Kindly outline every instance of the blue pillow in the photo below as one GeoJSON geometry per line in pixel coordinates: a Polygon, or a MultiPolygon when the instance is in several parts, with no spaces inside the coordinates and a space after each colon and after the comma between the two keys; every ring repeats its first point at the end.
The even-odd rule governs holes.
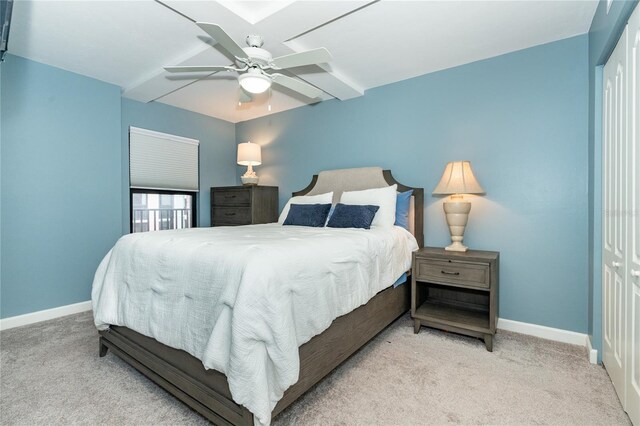
{"type": "Polygon", "coordinates": [[[291,204],[289,212],[283,224],[284,225],[292,225],[314,227],[324,227],[331,205],[332,204],[291,204]]]}
{"type": "Polygon", "coordinates": [[[336,228],[358,228],[369,229],[377,211],[379,210],[379,206],[371,205],[347,205],[338,203],[335,208],[326,226],[336,228]]]}
{"type": "Polygon", "coordinates": [[[410,190],[405,192],[397,194],[396,207],[396,214],[395,225],[400,226],[408,230],[409,230],[409,225],[408,221],[409,217],[410,201],[413,191],[414,190],[410,190]]]}

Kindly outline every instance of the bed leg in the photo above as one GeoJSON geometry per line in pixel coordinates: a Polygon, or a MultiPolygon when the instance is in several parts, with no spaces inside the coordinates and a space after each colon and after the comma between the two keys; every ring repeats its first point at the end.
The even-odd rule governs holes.
{"type": "Polygon", "coordinates": [[[421,326],[421,324],[420,320],[416,319],[414,319],[414,334],[418,334],[420,330],[421,326]]]}
{"type": "Polygon", "coordinates": [[[99,339],[99,356],[102,357],[106,356],[108,351],[108,346],[107,346],[103,343],[103,339],[101,336],[99,339]]]}

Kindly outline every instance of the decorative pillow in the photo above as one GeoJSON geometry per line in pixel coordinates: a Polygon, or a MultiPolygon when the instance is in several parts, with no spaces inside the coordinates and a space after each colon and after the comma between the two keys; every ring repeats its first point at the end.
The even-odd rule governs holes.
{"type": "Polygon", "coordinates": [[[400,226],[408,230],[409,230],[409,224],[408,222],[409,218],[410,202],[413,191],[414,190],[410,190],[402,193],[397,193],[396,207],[395,220],[395,225],[400,226]]]}
{"type": "Polygon", "coordinates": [[[379,210],[375,216],[371,226],[374,227],[391,227],[395,224],[396,204],[396,195],[397,185],[393,185],[388,187],[378,188],[359,191],[344,192],[341,196],[340,203],[354,205],[372,205],[379,206],[379,210]]]}
{"type": "Polygon", "coordinates": [[[291,204],[331,204],[333,197],[333,191],[328,193],[312,196],[300,196],[292,197],[287,203],[283,209],[279,217],[278,223],[283,224],[288,215],[291,204]]]}
{"type": "Polygon", "coordinates": [[[329,219],[327,226],[335,228],[357,228],[370,229],[372,223],[376,214],[379,209],[379,206],[373,205],[346,205],[339,202],[335,207],[333,213],[329,219]]]}
{"type": "Polygon", "coordinates": [[[283,224],[284,225],[292,225],[314,227],[324,227],[326,222],[329,211],[331,208],[331,203],[327,204],[291,204],[288,214],[283,224]]]}

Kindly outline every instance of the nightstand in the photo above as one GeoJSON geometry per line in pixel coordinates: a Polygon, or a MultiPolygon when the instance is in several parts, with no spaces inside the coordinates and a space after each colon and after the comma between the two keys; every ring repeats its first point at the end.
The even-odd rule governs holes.
{"type": "Polygon", "coordinates": [[[278,221],[278,187],[268,186],[235,186],[231,187],[211,187],[211,226],[231,226],[270,223],[278,221]]]}
{"type": "Polygon", "coordinates": [[[453,252],[438,248],[425,247],[413,253],[411,300],[411,315],[414,320],[414,333],[418,333],[422,325],[483,339],[488,351],[492,351],[498,313],[499,252],[481,251],[453,252]]]}

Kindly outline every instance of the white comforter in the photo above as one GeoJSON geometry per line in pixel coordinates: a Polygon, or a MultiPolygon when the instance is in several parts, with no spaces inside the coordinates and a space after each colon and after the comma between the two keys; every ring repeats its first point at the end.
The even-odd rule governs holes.
{"type": "Polygon", "coordinates": [[[257,424],[269,425],[272,410],[287,388],[298,380],[299,368],[298,347],[329,327],[333,320],[365,303],[378,292],[389,286],[410,268],[412,251],[418,247],[411,233],[399,227],[365,230],[299,227],[269,224],[235,227],[225,227],[139,233],[123,236],[100,264],[94,279],[92,297],[95,324],[100,330],[112,325],[125,326],[172,347],[184,350],[201,360],[206,368],[218,370],[227,376],[233,399],[253,412],[257,424]]]}

